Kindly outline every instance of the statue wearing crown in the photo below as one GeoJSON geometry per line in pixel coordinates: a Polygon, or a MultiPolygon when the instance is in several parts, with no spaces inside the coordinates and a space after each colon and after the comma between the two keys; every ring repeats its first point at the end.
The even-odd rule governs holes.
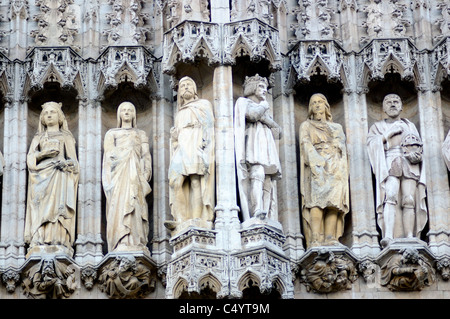
{"type": "Polygon", "coordinates": [[[29,246],[29,252],[40,252],[61,250],[69,254],[73,253],[72,247],[75,237],[77,192],[79,177],[79,166],[76,153],[75,140],[68,128],[67,121],[61,108],[63,104],[55,102],[47,102],[42,105],[38,130],[31,143],[27,157],[27,164],[29,173],[24,240],[29,246]]]}
{"type": "Polygon", "coordinates": [[[241,211],[244,221],[254,218],[262,220],[268,219],[277,221],[275,181],[281,178],[281,166],[275,140],[281,138],[281,128],[273,119],[270,113],[270,106],[266,99],[268,84],[267,79],[257,74],[246,78],[244,84],[244,96],[239,98],[236,102],[234,112],[234,131],[236,164],[241,211]]]}

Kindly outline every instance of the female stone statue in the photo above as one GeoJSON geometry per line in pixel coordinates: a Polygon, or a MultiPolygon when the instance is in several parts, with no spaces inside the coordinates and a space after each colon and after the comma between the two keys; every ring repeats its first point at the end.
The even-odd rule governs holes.
{"type": "Polygon", "coordinates": [[[321,94],[315,94],[310,98],[308,115],[308,119],[302,123],[299,130],[300,152],[300,184],[303,209],[303,228],[308,247],[327,245],[337,245],[339,237],[343,235],[344,223],[344,216],[349,212],[348,168],[345,138],[341,125],[337,123],[333,123],[329,105],[325,96],[321,94]]]}
{"type": "Polygon", "coordinates": [[[106,200],[107,237],[108,251],[119,250],[139,250],[147,252],[148,233],[149,229],[148,218],[148,206],[145,197],[152,191],[149,182],[152,174],[151,161],[148,139],[145,132],[136,128],[136,111],[134,105],[129,102],[124,102],[119,105],[117,112],[117,128],[110,130],[105,134],[102,179],[106,200]]]}
{"type": "Polygon", "coordinates": [[[71,133],[68,129],[67,122],[61,109],[62,103],[48,102],[43,104],[37,133],[31,143],[27,158],[27,162],[29,174],[24,241],[30,245],[30,250],[37,246],[56,245],[65,246],[71,251],[71,247],[74,241],[75,234],[77,191],[79,177],[75,141],[71,133]]]}

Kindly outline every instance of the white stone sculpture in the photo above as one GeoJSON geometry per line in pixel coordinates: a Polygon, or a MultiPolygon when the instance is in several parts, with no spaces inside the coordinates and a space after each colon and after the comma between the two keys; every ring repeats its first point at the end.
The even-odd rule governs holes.
{"type": "Polygon", "coordinates": [[[145,197],[152,191],[149,184],[152,174],[152,163],[148,139],[145,132],[136,128],[136,108],[131,102],[123,102],[118,106],[117,115],[117,128],[111,129],[106,133],[104,141],[104,150],[102,180],[106,201],[107,240],[109,251],[119,250],[123,251],[136,250],[148,252],[147,246],[149,229],[148,214],[148,206],[145,197]]]}
{"type": "Polygon", "coordinates": [[[189,77],[184,77],[179,81],[178,98],[178,107],[173,126],[170,132],[170,163],[168,175],[169,181],[169,199],[172,215],[174,220],[165,222],[166,227],[176,232],[191,224],[203,228],[211,228],[214,215],[215,181],[215,160],[214,117],[211,103],[207,100],[198,98],[196,83],[189,77]]]}
{"type": "Polygon", "coordinates": [[[66,119],[62,110],[62,103],[48,102],[43,104],[37,133],[32,140],[27,157],[27,162],[29,174],[24,241],[29,244],[29,254],[35,247],[37,252],[50,246],[57,246],[70,255],[73,251],[71,247],[75,238],[77,192],[79,176],[78,170],[79,166],[76,153],[75,140],[68,128],[66,119]]]}
{"type": "Polygon", "coordinates": [[[308,247],[327,245],[339,245],[338,239],[342,236],[344,229],[344,219],[349,210],[349,181],[346,142],[345,136],[341,125],[333,122],[329,104],[325,96],[321,93],[312,95],[309,102],[308,119],[301,124],[299,131],[300,155],[300,187],[302,198],[302,206],[303,228],[308,247]]]}
{"type": "Polygon", "coordinates": [[[393,238],[418,238],[427,221],[427,209],[425,201],[425,179],[424,168],[422,164],[422,141],[414,124],[408,120],[400,117],[402,109],[402,102],[399,96],[395,94],[387,94],[383,101],[383,109],[388,118],[373,124],[368,133],[367,142],[369,157],[376,180],[376,210],[378,218],[378,224],[382,231],[382,246],[386,246],[393,238]]]}
{"type": "Polygon", "coordinates": [[[444,160],[449,171],[450,169],[450,131],[449,131],[445,140],[444,141],[442,148],[442,152],[443,154],[444,160]]]}
{"type": "Polygon", "coordinates": [[[257,75],[250,77],[246,77],[244,84],[244,97],[241,97],[236,101],[234,119],[235,152],[240,203],[244,221],[249,220],[252,216],[263,220],[267,217],[272,220],[277,220],[276,211],[276,194],[275,181],[281,178],[281,168],[275,139],[281,138],[281,128],[273,119],[269,112],[270,107],[266,99],[268,83],[267,79],[257,75]]]}

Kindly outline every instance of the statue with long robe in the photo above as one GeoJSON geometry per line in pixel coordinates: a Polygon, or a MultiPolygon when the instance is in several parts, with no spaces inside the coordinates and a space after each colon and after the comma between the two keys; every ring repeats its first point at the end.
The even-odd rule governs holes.
{"type": "Polygon", "coordinates": [[[300,188],[302,199],[302,207],[303,229],[308,247],[327,245],[336,245],[344,230],[344,219],[349,210],[349,184],[348,165],[345,135],[341,125],[333,122],[329,104],[325,96],[321,94],[315,94],[310,98],[308,115],[308,119],[301,124],[299,131],[300,155],[300,188]]]}
{"type": "Polygon", "coordinates": [[[184,77],[179,81],[178,98],[178,109],[175,116],[174,124],[170,132],[170,162],[168,174],[169,182],[169,200],[171,212],[174,220],[165,222],[166,227],[175,232],[185,228],[181,224],[191,223],[196,226],[204,228],[211,228],[214,215],[215,191],[215,160],[214,117],[212,105],[209,101],[198,97],[196,83],[189,77],[184,77]]]}
{"type": "Polygon", "coordinates": [[[427,219],[425,172],[423,162],[423,145],[419,134],[414,124],[407,119],[401,118],[402,102],[399,96],[395,94],[387,94],[383,101],[383,110],[387,114],[387,118],[372,125],[367,136],[367,142],[369,158],[376,181],[376,208],[378,224],[382,231],[382,246],[386,246],[395,238],[420,238],[421,232],[425,226],[427,219]]]}
{"type": "Polygon", "coordinates": [[[75,237],[77,192],[79,177],[79,166],[76,153],[75,140],[68,128],[66,119],[61,108],[63,104],[54,102],[48,102],[43,104],[37,133],[32,140],[27,157],[27,164],[29,173],[26,215],[24,236],[25,242],[29,244],[29,251],[36,247],[61,246],[67,248],[69,252],[73,252],[72,247],[75,237]]]}
{"type": "Polygon", "coordinates": [[[445,163],[449,171],[450,169],[450,131],[449,131],[445,139],[442,147],[442,151],[445,163]]]}
{"type": "Polygon", "coordinates": [[[267,79],[256,74],[255,76],[247,77],[244,83],[244,95],[236,101],[234,113],[234,127],[235,149],[238,187],[240,199],[240,205],[244,221],[254,217],[263,220],[267,218],[278,221],[276,205],[276,186],[275,181],[281,179],[281,166],[275,140],[281,138],[281,128],[273,119],[270,113],[270,108],[266,98],[268,83],[267,79]]]}
{"type": "Polygon", "coordinates": [[[144,131],[136,128],[136,111],[134,105],[130,102],[124,102],[119,105],[117,112],[117,128],[111,129],[105,134],[102,179],[106,200],[107,241],[109,251],[120,250],[124,251],[131,250],[139,250],[147,252],[148,235],[149,231],[148,208],[146,197],[152,190],[149,184],[152,174],[152,163],[147,135],[144,131]]]}

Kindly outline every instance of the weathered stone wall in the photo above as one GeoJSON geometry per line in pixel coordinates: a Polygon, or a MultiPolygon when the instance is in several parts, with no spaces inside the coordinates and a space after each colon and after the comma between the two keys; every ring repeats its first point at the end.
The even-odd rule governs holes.
{"type": "Polygon", "coordinates": [[[448,298],[450,262],[450,183],[441,148],[450,127],[450,5],[444,0],[263,0],[94,0],[0,0],[0,125],[0,146],[5,162],[2,180],[0,230],[0,298],[31,298],[27,286],[31,269],[47,258],[68,271],[63,280],[71,287],[66,298],[173,298],[194,296],[247,298],[265,294],[278,298],[448,298]],[[48,101],[62,102],[69,128],[75,138],[80,166],[76,235],[73,256],[53,254],[27,256],[24,232],[27,192],[27,152],[37,128],[42,104],[48,101]],[[383,97],[390,92],[398,93],[404,104],[403,115],[415,124],[423,139],[427,189],[428,222],[420,238],[402,241],[383,249],[375,214],[374,180],[366,148],[366,138],[369,127],[384,116],[381,105],[383,97]],[[306,249],[302,229],[302,206],[299,188],[299,125],[306,120],[309,97],[318,92],[325,94],[330,103],[333,120],[342,125],[347,139],[350,179],[350,208],[340,246],[306,249]],[[173,238],[163,222],[170,219],[168,173],[170,158],[169,138],[176,110],[178,80],[187,75],[194,79],[198,87],[199,97],[210,101],[214,107],[216,143],[216,202],[214,228],[207,231],[194,228],[173,238]],[[106,131],[116,126],[116,108],[124,100],[132,101],[137,111],[137,126],[148,135],[153,167],[152,191],[147,200],[150,218],[149,255],[134,252],[119,254],[107,251],[105,201],[101,180],[103,141],[106,131]],[[275,121],[282,127],[283,136],[278,145],[283,177],[277,184],[277,210],[281,229],[268,224],[251,227],[242,223],[235,171],[233,128],[233,110],[236,100],[242,95],[244,78],[256,74],[269,78],[270,88],[268,99],[275,121]],[[431,273],[410,291],[389,287],[381,279],[382,270],[390,260],[405,253],[404,248],[411,248],[417,265],[431,273]],[[107,269],[117,270],[114,263],[130,256],[149,274],[135,279],[143,285],[137,294],[114,296],[103,290],[107,269]],[[312,265],[332,272],[333,282],[328,288],[316,286],[311,281],[312,265]]]}

